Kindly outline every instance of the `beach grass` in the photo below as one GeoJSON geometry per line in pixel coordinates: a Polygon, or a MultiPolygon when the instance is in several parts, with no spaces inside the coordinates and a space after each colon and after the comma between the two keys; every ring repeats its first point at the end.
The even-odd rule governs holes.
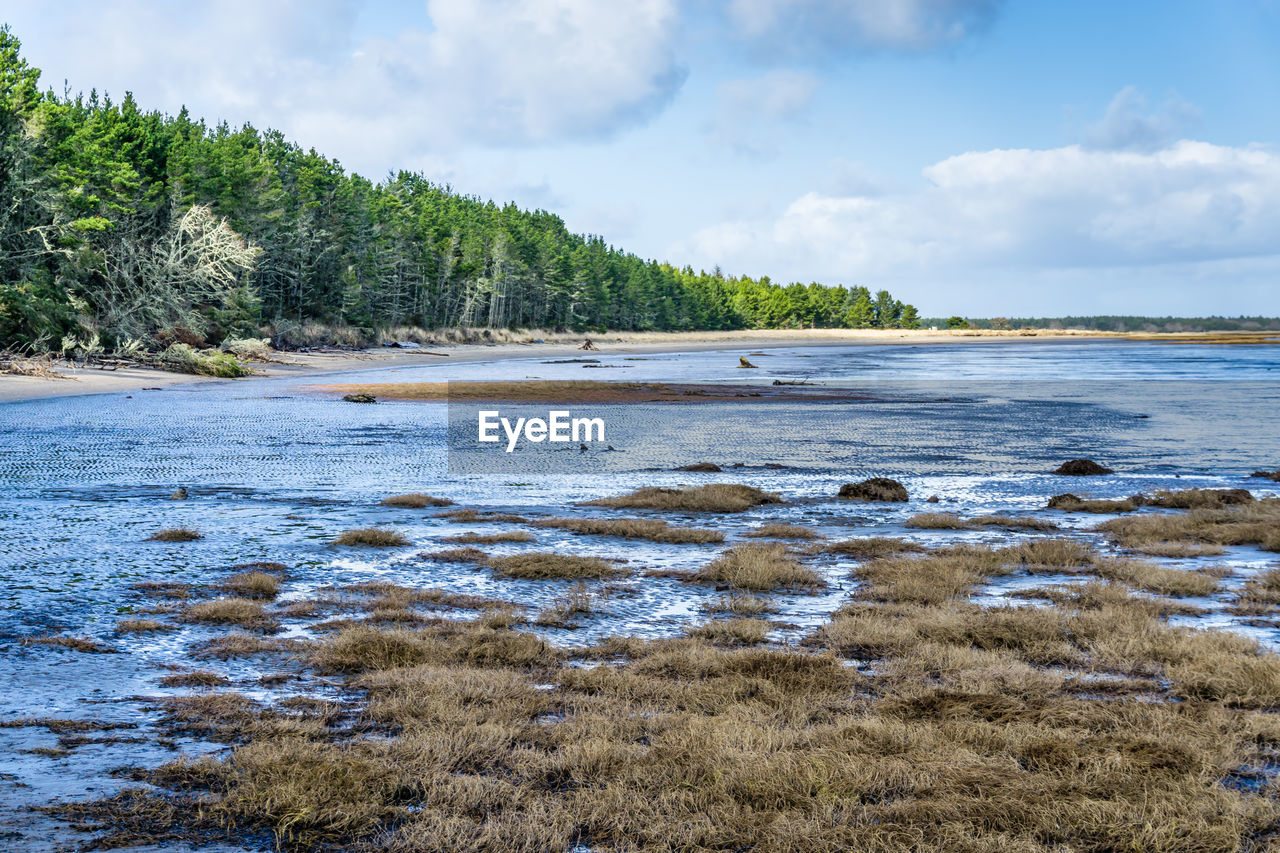
{"type": "Polygon", "coordinates": [[[670,511],[724,513],[741,512],[760,505],[782,503],[780,496],[747,485],[722,483],[682,488],[643,487],[623,496],[588,501],[583,505],[608,507],[618,509],[642,509],[670,511]]]}
{"type": "Polygon", "coordinates": [[[813,540],[822,538],[818,532],[810,528],[799,525],[780,523],[769,523],[747,531],[744,536],[752,538],[768,538],[788,540],[813,540]]]}
{"type": "Polygon", "coordinates": [[[242,597],[271,600],[277,597],[281,588],[281,579],[276,575],[261,571],[250,571],[238,573],[229,577],[218,585],[223,589],[242,597]]]}
{"type": "Polygon", "coordinates": [[[725,586],[731,589],[761,592],[780,590],[817,590],[827,586],[819,574],[799,563],[780,543],[745,543],[730,549],[692,574],[690,580],[700,583],[725,586]]]}
{"type": "Polygon", "coordinates": [[[537,580],[572,579],[597,579],[617,577],[627,572],[606,560],[596,557],[586,557],[550,552],[530,552],[510,556],[489,558],[487,565],[497,576],[512,579],[537,580]]]}
{"type": "Polygon", "coordinates": [[[189,528],[182,527],[178,528],[170,528],[159,530],[148,537],[147,541],[151,541],[171,543],[182,543],[194,541],[204,538],[199,532],[189,528]]]}
{"type": "Polygon", "coordinates": [[[454,503],[450,500],[420,493],[411,493],[402,495],[390,496],[380,501],[380,505],[389,507],[418,509],[449,506],[454,503]]]}
{"type": "Polygon", "coordinates": [[[508,531],[490,534],[473,533],[469,532],[444,538],[443,542],[453,544],[486,545],[505,543],[526,543],[534,541],[535,537],[530,533],[523,531],[508,531]]]}
{"type": "Polygon", "coordinates": [[[364,547],[403,547],[412,544],[405,536],[397,531],[375,527],[346,530],[332,540],[331,544],[335,546],[364,547]]]}
{"type": "Polygon", "coordinates": [[[676,527],[662,519],[630,518],[615,519],[593,518],[543,518],[532,522],[535,526],[567,530],[582,535],[612,536],[629,539],[639,539],[668,544],[717,544],[724,541],[724,535],[719,531],[698,528],[676,527]]]}

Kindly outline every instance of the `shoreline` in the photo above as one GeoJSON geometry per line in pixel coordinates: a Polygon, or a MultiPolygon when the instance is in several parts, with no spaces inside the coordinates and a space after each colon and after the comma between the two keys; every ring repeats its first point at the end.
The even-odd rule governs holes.
{"type": "Polygon", "coordinates": [[[558,336],[557,340],[455,344],[433,343],[418,351],[393,348],[279,354],[279,361],[250,363],[256,374],[237,380],[136,367],[110,369],[73,367],[59,370],[61,377],[0,375],[0,404],[57,397],[126,392],[205,382],[236,382],[263,378],[306,377],[427,364],[493,362],[524,358],[580,357],[585,354],[670,353],[781,347],[971,344],[994,344],[1014,342],[1121,341],[1197,344],[1264,343],[1280,342],[1275,333],[1125,333],[1066,330],[966,330],[795,329],[688,332],[632,332],[590,336],[598,349],[589,352],[578,349],[585,336],[558,336]]]}

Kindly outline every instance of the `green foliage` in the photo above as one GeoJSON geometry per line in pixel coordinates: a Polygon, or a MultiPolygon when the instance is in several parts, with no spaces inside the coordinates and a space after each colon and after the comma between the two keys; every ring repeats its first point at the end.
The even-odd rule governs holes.
{"type": "Polygon", "coordinates": [[[67,227],[74,231],[105,231],[111,228],[111,222],[103,217],[97,216],[92,216],[75,220],[69,223],[67,227]]]}
{"type": "Polygon", "coordinates": [[[967,329],[971,328],[969,322],[964,318],[960,316],[952,316],[946,319],[946,327],[949,329],[967,329]]]}
{"type": "Polygon", "coordinates": [[[414,173],[400,172],[376,184],[344,170],[337,162],[287,141],[279,132],[206,124],[183,111],[174,116],[142,111],[128,93],[119,104],[96,92],[72,97],[39,92],[39,73],[21,58],[19,42],[0,28],[0,286],[0,345],[97,334],[108,349],[133,340],[155,350],[174,340],[208,341],[257,336],[264,323],[293,329],[315,324],[372,330],[403,326],[651,330],[834,327],[913,327],[917,313],[884,291],[794,283],[684,269],[643,259],[609,245],[599,237],[574,234],[553,214],[469,197],[414,173]],[[192,245],[203,253],[192,263],[192,245]]]}
{"type": "Polygon", "coordinates": [[[46,277],[36,281],[22,281],[15,283],[0,282],[0,348],[42,352],[56,344],[68,331],[79,331],[76,307],[58,287],[46,277]]]}
{"type": "Polygon", "coordinates": [[[159,365],[173,371],[224,378],[236,378],[248,375],[251,371],[238,361],[233,354],[209,350],[199,351],[186,344],[176,342],[159,355],[159,365]]]}

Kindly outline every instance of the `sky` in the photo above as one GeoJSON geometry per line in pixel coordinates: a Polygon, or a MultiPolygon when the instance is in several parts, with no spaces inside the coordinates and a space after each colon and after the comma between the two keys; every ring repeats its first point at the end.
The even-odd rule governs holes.
{"type": "Polygon", "coordinates": [[[132,92],[142,106],[274,129],[372,179],[407,168],[464,193],[556,212],[575,231],[597,234],[627,251],[676,264],[795,281],[887,288],[927,316],[1192,315],[1280,314],[1280,0],[1074,0],[387,0],[210,0],[197,4],[148,0],[0,0],[0,17],[22,41],[24,54],[54,90],[132,92]]]}

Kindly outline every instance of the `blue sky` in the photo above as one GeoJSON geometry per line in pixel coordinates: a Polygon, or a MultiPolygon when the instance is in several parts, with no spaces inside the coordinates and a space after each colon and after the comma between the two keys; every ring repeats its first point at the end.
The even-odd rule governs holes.
{"type": "Polygon", "coordinates": [[[574,230],[596,233],[642,256],[775,278],[887,287],[929,315],[1280,313],[1280,3],[1261,0],[1071,3],[983,0],[406,0],[379,3],[348,0],[213,0],[195,7],[153,0],[47,3],[17,0],[0,9],[51,86],[133,92],[144,105],[277,128],[372,178],[398,168],[417,169],[462,191],[558,212],[574,230]]]}

